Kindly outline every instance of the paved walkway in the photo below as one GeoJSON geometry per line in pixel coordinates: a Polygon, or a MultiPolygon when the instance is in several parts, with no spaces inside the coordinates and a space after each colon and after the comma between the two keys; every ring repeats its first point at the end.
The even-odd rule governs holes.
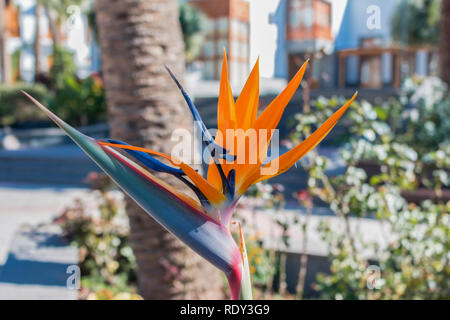
{"type": "Polygon", "coordinates": [[[70,265],[77,265],[78,259],[78,254],[76,249],[70,246],[61,239],[59,228],[50,222],[61,213],[63,209],[72,203],[75,198],[90,199],[89,190],[84,189],[38,186],[0,185],[0,299],[77,299],[77,291],[65,288],[68,276],[67,269],[70,265]]]}
{"type": "MultiPolygon", "coordinates": [[[[286,209],[282,213],[267,209],[261,210],[251,211],[244,209],[240,211],[240,218],[246,221],[245,228],[247,234],[254,233],[258,233],[264,241],[264,247],[280,251],[297,254],[302,253],[303,247],[303,232],[301,226],[306,220],[306,216],[301,208],[295,209],[286,209]],[[286,233],[289,237],[288,246],[283,242],[283,229],[276,221],[286,223],[290,226],[286,233]],[[293,223],[296,219],[299,223],[293,223]]],[[[393,236],[387,223],[384,223],[379,220],[363,218],[349,218],[350,229],[354,235],[358,235],[355,245],[363,257],[371,259],[376,258],[376,253],[369,249],[362,247],[360,242],[369,243],[377,243],[383,249],[393,240],[393,236]]],[[[317,207],[309,218],[307,230],[308,237],[306,250],[307,254],[315,256],[327,257],[329,253],[329,249],[318,231],[319,224],[322,222],[328,223],[333,230],[345,229],[345,225],[343,219],[333,215],[324,214],[320,211],[331,211],[323,209],[317,207]]]]}
{"type": "MultiPolygon", "coordinates": [[[[89,189],[42,186],[8,185],[0,185],[0,299],[76,299],[78,291],[66,288],[68,276],[67,267],[78,264],[78,251],[61,240],[59,228],[50,222],[77,198],[81,198],[89,211],[94,212],[95,204],[95,197],[89,189]]],[[[253,213],[242,208],[239,216],[246,221],[245,232],[249,234],[256,230],[263,236],[266,247],[295,254],[302,252],[302,232],[299,225],[291,227],[288,232],[292,239],[286,247],[281,239],[282,230],[275,220],[291,220],[295,216],[303,222],[305,216],[300,208],[287,208],[282,215],[266,210],[253,213]]],[[[316,230],[320,221],[327,221],[335,227],[342,228],[342,220],[330,214],[329,208],[314,208],[308,227],[308,239],[307,254],[325,258],[328,254],[328,249],[316,230]]],[[[365,241],[375,241],[383,248],[390,240],[390,233],[387,227],[378,221],[370,219],[360,219],[352,218],[350,222],[352,230],[359,230],[365,241]]],[[[362,252],[368,257],[373,257],[373,252],[362,252]]]]}

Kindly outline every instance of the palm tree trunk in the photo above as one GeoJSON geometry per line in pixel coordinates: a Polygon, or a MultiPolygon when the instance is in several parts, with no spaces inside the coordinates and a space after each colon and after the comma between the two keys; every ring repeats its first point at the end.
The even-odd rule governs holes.
{"type": "Polygon", "coordinates": [[[8,64],[7,66],[7,61],[6,42],[7,32],[5,24],[5,0],[0,0],[0,16],[1,14],[0,21],[0,82],[6,82],[8,78],[7,72],[8,64]]]}
{"type": "Polygon", "coordinates": [[[40,39],[40,23],[41,3],[37,1],[36,6],[36,10],[35,15],[36,19],[35,28],[34,51],[35,59],[35,72],[34,70],[35,77],[33,77],[37,80],[41,72],[40,63],[41,56],[40,39]]]}
{"type": "MultiPolygon", "coordinates": [[[[192,128],[192,121],[177,89],[163,68],[166,63],[179,75],[183,73],[184,65],[184,49],[178,19],[176,0],[97,0],[96,11],[104,81],[107,94],[111,132],[112,136],[136,145],[150,147],[170,154],[171,144],[170,138],[173,131],[178,128],[192,128]]],[[[131,200],[127,198],[127,211],[131,227],[130,241],[136,257],[138,266],[138,285],[140,294],[147,299],[187,299],[223,298],[224,284],[219,272],[170,234],[144,212],[131,200]]]]}
{"type": "Polygon", "coordinates": [[[450,15],[450,0],[442,0],[441,6],[441,32],[440,49],[441,71],[441,75],[442,79],[448,83],[450,83],[450,15]]]}
{"type": "Polygon", "coordinates": [[[53,48],[60,45],[59,41],[60,39],[58,28],[56,23],[52,16],[50,11],[49,4],[45,2],[43,5],[44,11],[48,21],[53,44],[53,48]]]}

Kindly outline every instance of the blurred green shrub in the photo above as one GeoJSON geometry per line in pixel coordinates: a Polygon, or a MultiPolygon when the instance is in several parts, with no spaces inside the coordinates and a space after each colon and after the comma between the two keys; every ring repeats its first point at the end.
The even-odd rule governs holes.
{"type": "MultiPolygon", "coordinates": [[[[342,155],[346,165],[345,173],[332,177],[327,176],[325,169],[330,160],[312,151],[305,160],[312,165],[304,167],[308,174],[308,193],[325,202],[342,221],[342,226],[337,227],[322,221],[319,231],[328,246],[331,263],[331,274],[322,274],[317,277],[316,289],[320,292],[322,298],[331,299],[450,299],[450,269],[447,256],[450,251],[450,202],[442,196],[444,191],[449,188],[450,159],[449,136],[446,125],[450,118],[448,111],[450,100],[444,86],[435,79],[426,79],[418,81],[412,79],[406,82],[406,95],[399,98],[392,98],[377,107],[366,101],[355,102],[346,115],[352,122],[350,129],[352,135],[343,148],[342,155]],[[376,218],[385,246],[366,241],[358,229],[352,228],[349,221],[351,216],[376,218]],[[432,200],[410,202],[405,197],[405,190],[414,191],[417,187],[428,188],[433,194],[432,200]],[[371,161],[378,170],[372,172],[364,165],[364,161],[371,161]]],[[[335,100],[321,99],[321,106],[330,106],[311,109],[310,113],[303,116],[292,137],[295,142],[303,139],[334,110],[335,100]]]]}
{"type": "Polygon", "coordinates": [[[0,84],[0,126],[7,126],[42,120],[46,118],[37,108],[30,103],[28,99],[21,92],[22,89],[30,94],[40,101],[48,103],[51,97],[49,92],[45,86],[41,84],[33,84],[17,83],[15,84],[0,84]]]}
{"type": "MultiPolygon", "coordinates": [[[[284,209],[285,201],[283,194],[284,189],[282,185],[278,184],[271,185],[266,182],[262,182],[250,187],[249,192],[242,198],[238,204],[237,214],[245,210],[250,212],[252,217],[250,222],[244,216],[240,215],[239,219],[247,231],[246,238],[246,247],[252,281],[254,298],[259,299],[287,298],[284,292],[282,295],[274,292],[274,288],[285,287],[286,284],[274,283],[277,274],[283,273],[285,275],[285,270],[281,268],[277,262],[277,253],[273,250],[265,249],[264,236],[255,224],[257,218],[257,214],[262,214],[267,210],[272,210],[276,211],[284,209]]],[[[282,226],[286,232],[288,224],[287,224],[274,215],[270,215],[274,222],[282,226]]],[[[283,233],[283,239],[288,242],[288,235],[283,233]]],[[[280,281],[285,281],[285,276],[276,279],[280,281]]],[[[238,242],[238,234],[235,234],[236,240],[238,242]]]]}
{"type": "Polygon", "coordinates": [[[79,79],[76,75],[76,66],[71,52],[58,46],[54,46],[53,63],[50,73],[50,80],[49,78],[50,87],[53,93],[53,98],[50,102],[50,108],[54,111],[64,120],[76,126],[83,126],[106,121],[107,106],[106,105],[105,92],[101,78],[96,73],[85,79],[79,79]]]}
{"type": "Polygon", "coordinates": [[[52,55],[53,61],[49,76],[50,76],[50,86],[52,90],[58,90],[64,88],[67,77],[68,78],[74,77],[77,70],[73,55],[70,51],[56,44],[53,48],[53,53],[52,55]]]}
{"type": "MultiPolygon", "coordinates": [[[[394,118],[395,122],[396,133],[400,134],[399,140],[406,144],[410,144],[418,153],[433,151],[437,149],[439,145],[450,142],[450,94],[446,85],[439,78],[433,77],[428,77],[424,78],[418,77],[413,77],[406,80],[403,87],[406,93],[400,100],[401,105],[405,105],[405,108],[401,110],[401,114],[394,118]]],[[[396,106],[397,110],[400,107],[396,106]]]]}
{"type": "Polygon", "coordinates": [[[90,293],[87,297],[87,300],[143,300],[143,298],[139,295],[135,293],[123,292],[118,293],[114,294],[110,289],[104,289],[94,292],[90,293]]]}
{"type": "Polygon", "coordinates": [[[19,91],[24,90],[43,103],[47,105],[64,120],[76,126],[83,126],[107,121],[107,108],[105,94],[102,81],[98,74],[94,74],[84,79],[79,79],[76,75],[76,67],[74,62],[72,53],[65,49],[55,46],[55,50],[53,54],[53,64],[48,76],[42,76],[42,83],[30,84],[18,83],[10,85],[0,84],[0,126],[20,126],[27,122],[34,122],[42,120],[47,121],[46,117],[28,101],[28,99],[19,91]]]}
{"type": "Polygon", "coordinates": [[[75,126],[82,126],[107,121],[107,108],[105,96],[105,91],[100,77],[96,75],[92,75],[85,79],[79,79],[74,76],[68,76],[64,78],[63,82],[59,84],[50,103],[50,108],[64,120],[75,126]]]}
{"type": "Polygon", "coordinates": [[[185,49],[185,54],[187,63],[192,62],[198,55],[200,51],[203,41],[203,37],[201,31],[203,27],[204,23],[204,18],[201,12],[195,7],[187,3],[179,3],[179,19],[182,32],[185,49]]]}
{"type": "Polygon", "coordinates": [[[91,172],[87,180],[98,195],[97,204],[98,216],[93,214],[82,201],[77,200],[74,205],[66,209],[61,216],[56,219],[57,223],[61,225],[65,235],[79,248],[81,276],[82,298],[97,299],[105,298],[112,299],[118,295],[131,294],[129,298],[135,298],[136,264],[133,253],[128,241],[129,231],[125,213],[122,207],[123,201],[114,196],[111,192],[112,182],[106,175],[91,172]]]}
{"type": "Polygon", "coordinates": [[[272,289],[270,283],[272,283],[275,272],[275,267],[276,263],[275,258],[275,254],[272,252],[263,248],[263,241],[256,236],[258,235],[252,235],[246,239],[246,244],[247,254],[249,262],[252,281],[254,288],[258,290],[265,291],[268,289],[272,289]]]}
{"type": "Polygon", "coordinates": [[[410,45],[425,45],[430,44],[439,45],[440,31],[441,4],[442,0],[420,0],[418,1],[398,1],[392,19],[392,35],[395,41],[404,43],[410,45]]]}

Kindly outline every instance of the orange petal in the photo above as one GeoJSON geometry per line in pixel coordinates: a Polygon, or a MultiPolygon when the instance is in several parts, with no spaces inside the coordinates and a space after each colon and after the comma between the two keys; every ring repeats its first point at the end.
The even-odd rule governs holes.
{"type": "Polygon", "coordinates": [[[220,88],[218,102],[218,106],[217,117],[218,129],[221,130],[223,137],[226,134],[225,129],[236,129],[236,119],[235,104],[228,77],[228,71],[226,53],[224,48],[223,55],[223,61],[221,75],[220,84],[220,88]]]}
{"type": "MultiPolygon", "coordinates": [[[[224,48],[223,53],[223,60],[220,84],[220,88],[218,102],[217,119],[219,134],[222,138],[220,142],[216,137],[216,143],[227,149],[226,134],[226,130],[231,129],[235,130],[237,126],[235,104],[228,77],[228,71],[226,53],[224,48]]],[[[218,190],[222,191],[222,180],[215,164],[212,160],[208,167],[207,180],[218,190]]],[[[222,166],[225,174],[228,174],[229,170],[233,167],[231,164],[223,164],[222,166]]],[[[233,154],[236,152],[233,150],[228,150],[233,154]]]]}
{"type": "MultiPolygon", "coordinates": [[[[236,102],[236,116],[239,129],[242,129],[244,133],[249,129],[253,127],[255,122],[258,109],[259,97],[259,58],[258,58],[249,77],[236,102]]],[[[240,163],[235,165],[237,179],[239,179],[248,167],[250,157],[249,153],[250,149],[250,142],[249,138],[239,139],[237,137],[234,139],[235,149],[238,152],[237,155],[245,155],[245,163],[240,163]]],[[[257,153],[257,149],[253,150],[257,153]]]]}
{"type": "Polygon", "coordinates": [[[246,83],[243,88],[236,102],[236,117],[237,123],[239,128],[246,130],[254,125],[256,118],[258,108],[259,96],[259,58],[258,58],[253,69],[248,78],[246,83]]]}
{"type": "Polygon", "coordinates": [[[163,153],[144,148],[127,145],[116,144],[112,143],[99,142],[100,144],[113,147],[138,151],[145,152],[149,154],[156,155],[164,158],[169,161],[173,165],[179,167],[191,180],[210,202],[212,205],[219,206],[225,202],[226,198],[224,195],[205,179],[192,168],[186,164],[179,160],[163,153]]]}
{"type": "Polygon", "coordinates": [[[270,166],[278,166],[277,172],[273,174],[263,175],[261,174],[260,170],[248,177],[244,183],[240,186],[240,192],[246,190],[250,185],[276,176],[286,171],[296,163],[301,158],[326,137],[326,136],[336,124],[357,96],[357,91],[350,100],[343,106],[339,109],[328,119],[313,133],[304,141],[278,158],[265,165],[264,168],[270,168],[270,166]],[[276,163],[278,160],[278,165],[276,163]]]}
{"type": "Polygon", "coordinates": [[[222,180],[220,174],[212,158],[211,159],[210,163],[208,166],[207,177],[207,181],[212,185],[218,190],[223,193],[223,189],[222,180]]]}
{"type": "Polygon", "coordinates": [[[309,59],[302,65],[302,66],[286,87],[264,110],[255,121],[254,127],[257,132],[258,138],[256,141],[250,141],[257,146],[245,145],[245,152],[252,150],[258,150],[257,164],[238,165],[236,168],[236,182],[241,184],[258,172],[263,161],[266,159],[268,146],[273,134],[272,130],[276,129],[284,111],[288,103],[294,94],[303,78],[309,59]],[[259,130],[267,130],[267,136],[263,137],[263,141],[260,141],[259,130]]]}
{"type": "MultiPolygon", "coordinates": [[[[255,129],[267,129],[270,133],[270,130],[276,128],[288,103],[296,91],[300,83],[303,78],[309,60],[307,60],[288,84],[286,88],[269,104],[256,120],[255,125],[255,129]]],[[[271,136],[270,134],[268,138],[270,140],[271,136]]]]}
{"type": "Polygon", "coordinates": [[[219,206],[225,203],[226,197],[218,190],[192,168],[184,163],[181,163],[180,167],[191,180],[199,189],[205,196],[209,200],[212,205],[219,206]]]}

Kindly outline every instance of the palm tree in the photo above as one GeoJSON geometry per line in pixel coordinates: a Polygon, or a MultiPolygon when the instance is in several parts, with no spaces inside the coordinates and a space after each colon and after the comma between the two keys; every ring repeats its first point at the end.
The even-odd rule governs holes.
{"type": "Polygon", "coordinates": [[[440,5],[442,0],[436,0],[412,1],[404,0],[399,2],[392,19],[392,34],[395,41],[412,46],[413,45],[434,45],[438,44],[440,39],[439,35],[440,5]]]}
{"type": "Polygon", "coordinates": [[[8,68],[7,61],[6,43],[7,37],[7,29],[5,23],[5,16],[6,4],[5,0],[0,0],[0,82],[5,82],[8,80],[8,76],[7,69],[8,68]]]}
{"type": "Polygon", "coordinates": [[[450,16],[449,18],[450,12],[450,0],[442,0],[441,9],[441,36],[440,49],[441,71],[441,75],[442,79],[448,83],[450,83],[450,16]]]}
{"type": "Polygon", "coordinates": [[[203,40],[202,33],[202,26],[204,21],[204,17],[198,9],[192,5],[188,3],[180,3],[179,12],[180,12],[179,17],[183,38],[185,46],[185,54],[186,62],[189,63],[193,61],[198,55],[200,51],[203,40]]]}
{"type": "Polygon", "coordinates": [[[40,1],[37,1],[35,9],[35,28],[34,49],[35,62],[34,69],[34,77],[36,81],[39,77],[41,73],[40,60],[41,62],[41,40],[40,42],[41,25],[40,20],[42,5],[40,1]]]}
{"type": "Polygon", "coordinates": [[[86,2],[86,0],[37,0],[43,6],[47,20],[48,18],[53,44],[53,46],[60,46],[61,39],[60,30],[62,24],[69,18],[72,13],[68,9],[72,6],[81,6],[83,2],[86,2]]]}
{"type": "MultiPolygon", "coordinates": [[[[182,101],[182,97],[163,68],[166,63],[177,75],[182,74],[184,67],[184,48],[179,24],[176,0],[97,0],[96,15],[102,62],[102,68],[108,103],[111,135],[135,145],[144,145],[163,152],[169,152],[172,144],[170,140],[171,134],[175,128],[190,128],[192,122],[182,101]]],[[[223,280],[216,270],[180,242],[134,204],[133,200],[127,199],[127,210],[131,227],[130,241],[136,257],[138,266],[138,286],[140,294],[147,299],[222,298],[223,280]]]]}

